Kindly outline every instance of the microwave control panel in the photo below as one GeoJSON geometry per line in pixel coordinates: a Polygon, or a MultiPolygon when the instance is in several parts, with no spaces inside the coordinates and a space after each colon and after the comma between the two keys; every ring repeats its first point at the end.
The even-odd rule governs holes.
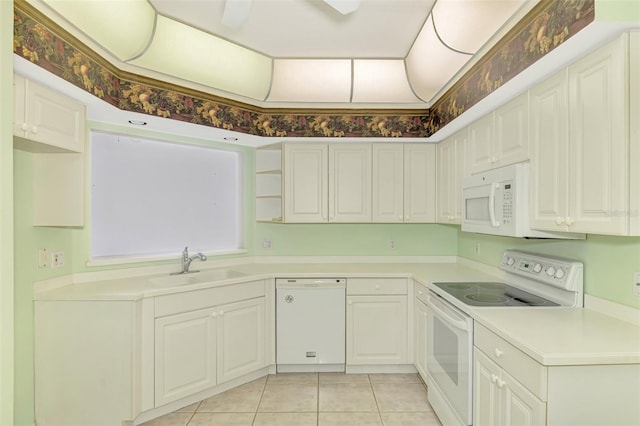
{"type": "Polygon", "coordinates": [[[503,190],[502,217],[503,223],[507,224],[511,223],[513,216],[513,192],[512,190],[513,184],[510,182],[503,184],[504,189],[503,190]]]}

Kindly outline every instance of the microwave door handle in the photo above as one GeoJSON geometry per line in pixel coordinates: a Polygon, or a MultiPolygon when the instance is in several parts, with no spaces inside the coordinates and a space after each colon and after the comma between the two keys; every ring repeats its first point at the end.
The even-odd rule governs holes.
{"type": "Polygon", "coordinates": [[[499,186],[498,182],[493,184],[492,183],[490,187],[489,200],[489,218],[491,223],[490,223],[492,227],[499,227],[499,223],[496,221],[495,208],[495,196],[496,190],[499,186]]]}

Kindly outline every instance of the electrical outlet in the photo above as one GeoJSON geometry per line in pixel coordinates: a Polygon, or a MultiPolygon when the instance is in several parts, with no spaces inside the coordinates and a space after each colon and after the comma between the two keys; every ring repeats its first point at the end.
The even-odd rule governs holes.
{"type": "Polygon", "coordinates": [[[60,268],[64,267],[64,251],[58,251],[60,252],[55,252],[51,253],[51,268],[60,268]]]}
{"type": "Polygon", "coordinates": [[[636,272],[634,273],[633,288],[633,294],[636,296],[640,296],[640,272],[636,272]]]}
{"type": "Polygon", "coordinates": [[[394,240],[390,240],[389,243],[389,248],[393,250],[397,249],[396,248],[396,241],[394,240]]]}
{"type": "Polygon", "coordinates": [[[42,248],[38,249],[38,267],[41,268],[46,268],[48,265],[48,252],[46,248],[42,248]]]}
{"type": "Polygon", "coordinates": [[[272,249],[272,240],[270,239],[263,239],[262,244],[263,249],[268,250],[272,249]]]}

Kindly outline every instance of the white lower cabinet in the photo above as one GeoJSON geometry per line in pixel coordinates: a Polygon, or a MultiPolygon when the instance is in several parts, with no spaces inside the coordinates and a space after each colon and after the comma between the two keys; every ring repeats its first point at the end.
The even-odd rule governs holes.
{"type": "Polygon", "coordinates": [[[223,383],[261,368],[265,366],[265,304],[264,297],[223,306],[219,307],[217,346],[217,384],[223,383]]]}
{"type": "Polygon", "coordinates": [[[348,279],[347,284],[346,343],[346,365],[365,365],[406,364],[408,360],[408,326],[407,279],[366,279],[348,279]]]}
{"type": "Polygon", "coordinates": [[[251,372],[263,367],[265,363],[264,298],[258,298],[230,304],[157,318],[155,324],[155,407],[180,399],[251,372]]]}
{"type": "Polygon", "coordinates": [[[426,384],[427,376],[427,309],[427,305],[428,289],[421,284],[417,283],[415,285],[414,325],[414,359],[416,369],[426,384]]]}
{"type": "Polygon", "coordinates": [[[474,411],[473,424],[479,426],[515,425],[524,426],[545,424],[546,418],[546,404],[530,392],[515,379],[476,348],[474,348],[474,399],[473,403],[474,411]]]}
{"type": "Polygon", "coordinates": [[[155,405],[160,406],[216,385],[216,360],[217,310],[212,308],[156,319],[155,332],[155,405]]]}
{"type": "Polygon", "coordinates": [[[640,425],[640,410],[637,405],[640,400],[640,364],[628,364],[542,365],[509,342],[476,321],[474,328],[473,426],[520,425],[578,426],[623,425],[640,425]]]}

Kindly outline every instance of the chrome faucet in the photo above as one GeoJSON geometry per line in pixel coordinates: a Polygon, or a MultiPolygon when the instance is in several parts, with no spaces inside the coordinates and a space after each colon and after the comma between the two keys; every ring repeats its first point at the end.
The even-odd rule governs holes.
{"type": "Polygon", "coordinates": [[[205,255],[199,252],[193,256],[189,256],[188,250],[188,246],[186,246],[182,253],[181,263],[182,267],[182,271],[178,272],[171,273],[171,275],[185,274],[199,272],[199,270],[195,270],[191,271],[189,269],[191,262],[196,259],[201,259],[199,260],[204,261],[207,259],[205,255]]]}

